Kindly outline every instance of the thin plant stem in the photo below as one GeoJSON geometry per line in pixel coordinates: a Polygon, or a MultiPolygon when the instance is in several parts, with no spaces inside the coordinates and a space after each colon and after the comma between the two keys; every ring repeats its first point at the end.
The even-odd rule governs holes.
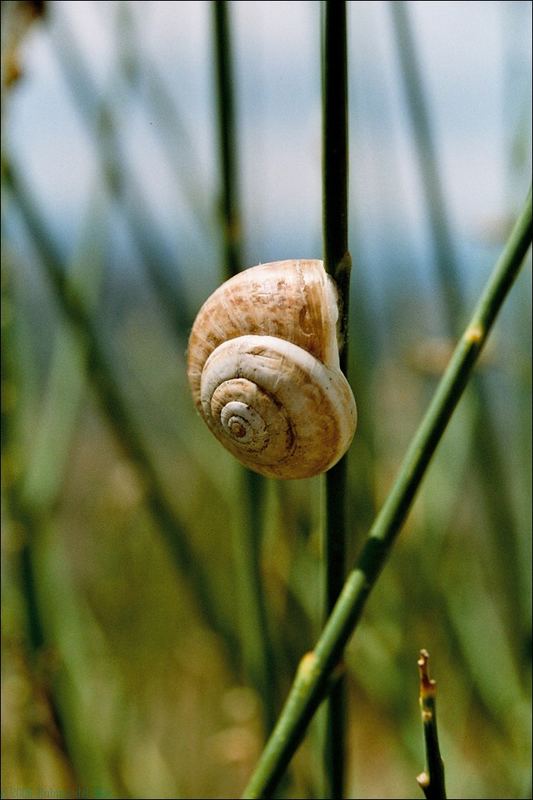
{"type": "MultiPolygon", "coordinates": [[[[78,731],[79,710],[65,673],[65,660],[68,656],[67,641],[62,634],[64,624],[69,625],[68,646],[72,636],[82,639],[85,634],[77,605],[70,594],[67,607],[59,615],[48,590],[50,563],[45,555],[51,542],[58,543],[54,514],[63,480],[86,382],[84,365],[77,342],[68,325],[62,320],[56,333],[44,400],[37,425],[32,424],[32,441],[21,443],[20,474],[7,494],[12,518],[25,529],[24,544],[20,554],[24,587],[24,597],[30,621],[29,634],[36,674],[49,705],[53,720],[53,740],[73,766],[72,785],[103,785],[104,778],[95,761],[87,756],[87,747],[80,746],[78,731]],[[49,653],[57,654],[50,662],[49,653]]],[[[79,247],[68,269],[67,284],[74,286],[88,307],[93,307],[100,289],[106,236],[107,203],[102,202],[101,192],[97,191],[83,225],[83,232],[79,247]]],[[[64,556],[60,545],[55,556],[64,556]]],[[[62,590],[68,595],[68,588],[62,584],[62,590]]]]}
{"type": "Polygon", "coordinates": [[[521,214],[481,295],[470,321],[457,345],[425,415],[414,436],[383,506],[371,528],[363,549],[344,585],[342,592],[314,649],[303,657],[282,713],[244,793],[245,798],[267,797],[271,793],[287,766],[327,689],[328,679],[341,658],[343,650],[359,621],[367,599],[389,557],[394,542],[405,520],[437,446],[473,372],[474,367],[496,317],[518,273],[531,242],[532,226],[531,189],[521,214]]]}
{"type": "MultiPolygon", "coordinates": [[[[325,270],[334,278],[338,290],[340,315],[339,326],[339,354],[342,371],[347,372],[347,345],[351,259],[348,249],[348,174],[347,57],[346,2],[330,3],[325,5],[324,44],[323,119],[323,229],[325,270]]],[[[329,616],[337,600],[345,579],[346,567],[346,506],[347,460],[345,457],[325,475],[326,494],[323,556],[325,593],[324,604],[324,619],[329,616]]],[[[324,795],[327,799],[344,797],[345,769],[346,691],[344,680],[340,678],[330,692],[325,711],[324,752],[324,795]]]]}
{"type": "Polygon", "coordinates": [[[2,337],[1,360],[2,392],[1,421],[1,441],[2,463],[5,468],[2,475],[2,490],[10,520],[18,529],[16,536],[23,535],[22,544],[16,556],[26,631],[24,647],[35,688],[45,701],[50,717],[43,725],[43,731],[61,754],[72,785],[79,783],[63,707],[57,697],[53,678],[46,666],[46,657],[54,645],[48,638],[38,591],[39,571],[35,556],[35,540],[39,533],[36,521],[24,502],[24,449],[20,440],[19,419],[21,408],[21,396],[20,387],[21,369],[17,354],[15,317],[16,313],[12,289],[12,280],[6,264],[2,267],[2,337]]]}
{"type": "MultiPolygon", "coordinates": [[[[276,684],[273,654],[268,628],[267,615],[261,571],[261,544],[263,524],[263,512],[266,486],[263,477],[243,468],[240,472],[242,493],[244,500],[242,517],[238,519],[235,532],[235,551],[239,588],[241,619],[244,649],[244,665],[247,676],[258,689],[262,700],[264,724],[268,734],[272,729],[276,718],[276,684]]],[[[231,26],[231,20],[226,0],[212,2],[218,120],[218,130],[221,170],[221,188],[219,214],[223,233],[224,258],[223,278],[230,278],[243,268],[243,246],[240,219],[238,151],[231,26]]]]}
{"type": "MultiPolygon", "coordinates": [[[[416,43],[410,23],[408,5],[402,0],[389,4],[393,19],[399,59],[415,147],[414,151],[418,164],[428,217],[429,228],[439,289],[448,335],[456,337],[466,316],[466,305],[460,278],[459,264],[446,205],[438,157],[433,135],[430,114],[417,53],[416,43]]],[[[473,390],[476,396],[475,411],[472,421],[476,443],[474,454],[476,470],[481,482],[488,511],[487,522],[492,535],[494,549],[507,604],[508,630],[514,632],[518,652],[522,650],[524,627],[524,610],[520,562],[516,531],[513,531],[513,504],[501,451],[498,443],[497,426],[491,408],[487,388],[480,375],[473,382],[473,390]]]]}
{"type": "MultiPolygon", "coordinates": [[[[31,442],[31,457],[26,465],[23,495],[26,503],[39,514],[52,514],[65,478],[67,463],[87,384],[85,365],[76,339],[67,323],[61,318],[56,334],[47,377],[47,384],[38,423],[31,442]]],[[[96,187],[85,219],[80,243],[68,269],[66,285],[74,287],[88,310],[97,307],[104,270],[104,256],[108,235],[107,225],[109,205],[102,196],[100,189],[96,187]]]]}
{"type": "MultiPolygon", "coordinates": [[[[180,190],[189,209],[199,235],[206,237],[206,227],[210,232],[213,225],[210,212],[211,208],[205,177],[201,173],[204,166],[194,140],[180,111],[165,83],[151,59],[143,50],[141,33],[134,8],[127,0],[121,0],[117,7],[117,21],[119,56],[119,62],[123,79],[129,88],[143,91],[142,97],[148,114],[154,115],[158,122],[153,128],[154,135],[158,137],[161,147],[176,179],[176,185],[180,190]]],[[[147,10],[142,10],[143,20],[147,10]]]]}
{"type": "Polygon", "coordinates": [[[416,45],[411,29],[407,7],[402,0],[398,0],[389,4],[394,22],[398,53],[412,131],[428,217],[441,300],[447,328],[450,334],[457,334],[463,321],[463,306],[458,261],[450,227],[429,112],[416,51],[416,45]]]}
{"type": "Polygon", "coordinates": [[[441,757],[438,736],[436,700],[436,681],[429,678],[429,653],[425,650],[421,650],[418,662],[420,681],[419,699],[424,733],[426,756],[426,768],[417,778],[417,782],[423,791],[427,800],[446,800],[444,764],[441,757]]]}
{"type": "Polygon", "coordinates": [[[226,278],[232,277],[243,268],[242,259],[242,243],[238,189],[238,162],[234,87],[233,76],[233,53],[229,14],[226,0],[214,0],[212,4],[214,23],[216,67],[218,126],[220,158],[222,173],[221,191],[218,210],[224,234],[224,269],[226,278]]]}
{"type": "Polygon", "coordinates": [[[180,340],[186,335],[192,322],[188,314],[185,291],[179,271],[176,267],[176,257],[169,254],[146,203],[145,194],[135,181],[132,174],[127,172],[122,158],[120,142],[115,110],[111,101],[103,98],[91,79],[89,70],[79,50],[74,43],[75,38],[62,17],[61,28],[55,23],[60,32],[60,40],[54,49],[67,86],[77,107],[93,137],[103,183],[126,222],[130,238],[140,255],[147,277],[156,293],[162,312],[165,316],[174,335],[180,340]]]}
{"type": "Polygon", "coordinates": [[[4,160],[2,177],[4,184],[16,206],[35,244],[44,270],[53,291],[59,307],[71,326],[85,354],[88,373],[100,404],[120,445],[135,467],[141,479],[145,492],[145,502],[181,575],[187,579],[206,622],[221,635],[226,644],[229,658],[234,664],[236,648],[235,637],[231,623],[220,614],[218,604],[212,594],[204,567],[190,546],[186,534],[166,498],[151,459],[127,408],[116,380],[114,370],[93,320],[75,289],[67,284],[67,275],[61,254],[51,238],[29,193],[12,164],[4,160]]]}

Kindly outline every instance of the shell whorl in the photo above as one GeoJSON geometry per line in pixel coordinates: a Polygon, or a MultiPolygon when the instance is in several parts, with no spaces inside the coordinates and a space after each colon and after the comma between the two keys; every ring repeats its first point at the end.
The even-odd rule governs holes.
{"type": "Polygon", "coordinates": [[[246,466],[264,475],[281,478],[311,477],[333,466],[348,448],[356,427],[356,407],[350,387],[339,367],[337,336],[338,305],[335,286],[319,260],[292,260],[261,265],[244,271],[220,286],[202,306],[192,329],[188,351],[188,374],[194,401],[203,418],[217,438],[246,466]]]}

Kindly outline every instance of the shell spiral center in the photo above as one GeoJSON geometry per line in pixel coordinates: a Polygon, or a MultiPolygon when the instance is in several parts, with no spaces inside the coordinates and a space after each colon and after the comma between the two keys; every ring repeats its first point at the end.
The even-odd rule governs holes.
{"type": "Polygon", "coordinates": [[[336,462],[351,440],[355,428],[356,412],[352,394],[346,379],[338,369],[331,369],[308,352],[294,344],[274,337],[250,335],[231,339],[217,347],[209,356],[202,371],[200,393],[203,416],[212,431],[241,462],[265,475],[273,477],[306,477],[323,471],[336,462]]]}
{"type": "Polygon", "coordinates": [[[227,446],[237,450],[243,458],[249,452],[261,463],[268,464],[284,458],[291,451],[292,443],[291,427],[286,414],[273,397],[252,379],[237,377],[224,380],[213,388],[212,393],[206,386],[204,397],[208,398],[210,423],[218,435],[223,437],[227,446]]]}

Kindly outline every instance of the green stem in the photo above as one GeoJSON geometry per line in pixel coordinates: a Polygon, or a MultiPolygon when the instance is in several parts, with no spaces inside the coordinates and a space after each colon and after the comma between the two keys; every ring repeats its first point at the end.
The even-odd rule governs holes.
{"type": "Polygon", "coordinates": [[[230,278],[243,268],[238,189],[237,143],[236,130],[235,104],[233,84],[233,61],[230,22],[226,0],[214,0],[213,5],[216,63],[218,123],[219,143],[222,171],[222,179],[219,211],[224,231],[225,265],[225,277],[230,278]]]}
{"type": "Polygon", "coordinates": [[[97,328],[75,288],[67,283],[67,272],[60,253],[51,239],[26,187],[11,164],[4,162],[2,175],[4,185],[15,202],[40,256],[41,262],[58,304],[72,328],[82,349],[86,354],[87,371],[104,412],[111,424],[117,440],[138,471],[145,489],[145,501],[181,574],[188,579],[191,588],[199,602],[200,609],[207,623],[221,634],[227,646],[228,655],[234,664],[235,658],[235,637],[231,623],[222,617],[215,599],[212,595],[204,567],[189,545],[187,536],[166,498],[150,457],[127,408],[116,380],[113,366],[106,353],[97,328]]]}
{"type": "MultiPolygon", "coordinates": [[[[11,515],[24,529],[24,544],[20,554],[25,604],[29,621],[29,641],[33,655],[34,673],[51,710],[53,740],[73,765],[72,785],[107,786],[108,778],[99,767],[100,759],[90,755],[91,747],[80,743],[79,732],[80,709],[65,672],[73,636],[82,639],[85,634],[84,624],[77,605],[67,588],[68,581],[63,580],[59,606],[49,602],[52,595],[57,600],[57,587],[50,593],[49,588],[57,576],[50,577],[50,565],[57,557],[64,563],[65,555],[57,546],[58,538],[53,516],[62,485],[86,383],[86,373],[82,354],[68,324],[61,320],[55,338],[44,398],[37,425],[33,421],[31,441],[24,446],[18,443],[21,451],[19,476],[12,486],[6,485],[6,497],[11,515]],[[58,609],[66,598],[67,604],[58,615],[58,609]],[[53,666],[49,658],[50,653],[54,653],[53,666]],[[53,541],[52,556],[48,558],[53,541]]],[[[95,306],[101,283],[107,229],[108,205],[103,203],[99,189],[91,201],[78,249],[67,271],[67,284],[75,288],[89,309],[95,306]]],[[[20,359],[16,359],[17,371],[21,375],[20,359]]],[[[22,385],[16,396],[21,397],[22,385]]]]}
{"type": "Polygon", "coordinates": [[[53,32],[59,39],[54,49],[72,98],[93,138],[103,183],[127,225],[129,236],[139,253],[149,281],[156,293],[161,308],[176,338],[180,340],[187,334],[191,323],[185,301],[186,293],[174,255],[170,254],[149,211],[143,190],[135,182],[131,172],[127,171],[122,158],[114,101],[103,98],[91,78],[91,74],[75,41],[75,37],[65,21],[64,14],[59,19],[55,21],[53,32]]]}
{"type": "Polygon", "coordinates": [[[438,736],[436,701],[436,682],[429,678],[429,672],[428,667],[429,655],[426,650],[421,650],[418,662],[420,677],[420,689],[419,698],[424,734],[426,753],[426,770],[417,777],[417,781],[428,800],[446,800],[444,765],[441,757],[438,736]]]}
{"type": "Polygon", "coordinates": [[[47,652],[53,649],[55,643],[48,638],[38,587],[40,576],[35,557],[35,544],[40,531],[37,522],[24,502],[25,452],[20,440],[21,388],[21,367],[17,352],[15,315],[16,311],[8,266],[3,264],[1,289],[3,318],[1,358],[2,394],[1,419],[1,444],[2,464],[7,466],[2,476],[2,495],[5,500],[7,517],[22,530],[22,546],[15,557],[21,588],[20,596],[26,625],[25,648],[35,688],[44,696],[51,718],[51,723],[45,726],[46,733],[60,751],[65,759],[65,768],[69,770],[73,783],[77,783],[77,771],[73,757],[64,711],[57,697],[53,680],[45,666],[47,652]]]}
{"type": "Polygon", "coordinates": [[[303,657],[294,683],[274,731],[245,791],[245,798],[268,797],[285,770],[326,690],[327,682],[360,618],[367,599],[390,554],[391,548],[403,524],[435,450],[472,374],[474,366],[495,319],[518,273],[531,241],[532,225],[531,189],[521,214],[475,308],[473,315],[455,350],[424,417],[412,440],[395,481],[372,527],[362,552],[344,585],[342,592],[314,650],[303,657]]]}
{"type": "Polygon", "coordinates": [[[264,513],[266,483],[263,477],[249,470],[242,470],[242,476],[246,502],[244,521],[239,525],[237,546],[241,553],[241,606],[243,629],[246,641],[247,653],[245,663],[250,679],[257,688],[261,696],[264,728],[267,736],[274,729],[278,705],[277,696],[277,679],[263,586],[263,578],[261,568],[261,550],[264,526],[264,513]]]}
{"type": "MultiPolygon", "coordinates": [[[[339,353],[342,371],[347,372],[347,343],[351,260],[348,250],[348,170],[347,64],[346,2],[328,2],[325,7],[323,109],[323,228],[325,269],[335,280],[339,296],[339,353]]],[[[345,456],[326,475],[326,499],[324,535],[324,579],[325,587],[324,610],[326,619],[332,611],[343,585],[346,572],[346,506],[347,460],[345,456]]],[[[325,712],[324,797],[344,797],[346,705],[346,688],[343,680],[339,678],[329,695],[325,712]]]]}
{"type": "Polygon", "coordinates": [[[419,165],[433,248],[442,306],[446,319],[446,325],[450,334],[456,334],[460,329],[463,319],[463,305],[458,263],[448,218],[444,192],[438,166],[438,160],[432,132],[429,112],[417,57],[416,46],[411,30],[407,8],[402,0],[397,1],[389,4],[394,22],[398,52],[415,146],[415,154],[419,165]]]}
{"type": "Polygon", "coordinates": [[[191,214],[191,219],[199,235],[210,238],[214,233],[204,172],[205,168],[192,136],[178,106],[151,60],[144,51],[142,35],[134,7],[126,0],[122,0],[117,9],[116,25],[118,30],[119,68],[126,85],[130,89],[142,92],[142,99],[151,118],[157,119],[157,124],[152,126],[153,132],[157,138],[175,178],[176,190],[180,191],[191,214]]]}
{"type": "MultiPolygon", "coordinates": [[[[418,162],[428,219],[439,290],[448,334],[453,337],[458,334],[466,316],[466,305],[459,275],[459,265],[448,215],[421,69],[418,62],[416,42],[411,28],[407,4],[399,0],[389,4],[393,18],[399,59],[415,146],[414,151],[418,162]]],[[[474,453],[477,474],[481,482],[488,511],[487,523],[492,535],[494,551],[498,554],[495,560],[500,569],[500,579],[507,605],[508,630],[513,632],[517,651],[522,651],[524,632],[524,606],[517,532],[513,530],[513,505],[504,462],[498,442],[497,427],[490,405],[488,390],[480,375],[473,381],[473,389],[477,397],[475,416],[472,420],[477,446],[474,453]]]]}
{"type": "MultiPolygon", "coordinates": [[[[243,468],[241,474],[241,492],[244,497],[242,518],[238,519],[235,534],[235,547],[241,627],[243,638],[245,673],[261,694],[265,728],[268,733],[272,730],[276,716],[276,676],[269,632],[261,571],[261,544],[263,524],[263,512],[266,484],[262,477],[243,468]]],[[[233,71],[233,53],[230,17],[226,0],[216,0],[212,3],[214,40],[216,59],[216,93],[218,112],[218,129],[221,169],[220,219],[222,224],[224,251],[224,277],[229,278],[238,273],[243,265],[243,247],[240,221],[238,149],[233,71]]]]}

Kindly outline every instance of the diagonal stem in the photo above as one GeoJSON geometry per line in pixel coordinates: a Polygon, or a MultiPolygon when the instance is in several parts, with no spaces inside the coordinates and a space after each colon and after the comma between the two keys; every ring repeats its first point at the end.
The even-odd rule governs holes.
{"type": "MultiPolygon", "coordinates": [[[[393,20],[401,74],[405,88],[407,110],[413,133],[414,148],[427,210],[430,239],[446,328],[449,336],[457,335],[466,316],[466,304],[460,278],[459,262],[445,200],[444,189],[422,72],[417,53],[416,41],[410,21],[409,5],[400,0],[389,4],[393,20]]],[[[517,543],[517,532],[513,528],[512,500],[505,465],[498,442],[498,432],[495,418],[491,408],[487,386],[480,375],[472,384],[477,399],[475,415],[472,420],[477,445],[474,452],[475,466],[484,493],[487,510],[487,521],[500,570],[500,579],[506,600],[507,628],[514,635],[516,649],[521,648],[524,640],[524,610],[520,560],[517,543]]]]}
{"type": "Polygon", "coordinates": [[[63,14],[56,21],[51,33],[54,52],[75,105],[92,137],[97,150],[97,162],[103,185],[125,221],[130,238],[139,253],[149,281],[155,291],[162,310],[175,337],[179,341],[188,330],[192,321],[185,301],[186,295],[180,270],[176,268],[176,258],[170,255],[147,204],[144,190],[136,183],[132,170],[128,171],[124,163],[115,108],[112,97],[102,97],[91,77],[90,71],[63,14]]]}
{"type": "Polygon", "coordinates": [[[245,791],[244,798],[267,797],[273,790],[295,751],[326,691],[328,680],[360,618],[367,599],[388,558],[393,544],[403,524],[437,446],[473,372],[475,364],[492,326],[513,283],[531,243],[532,225],[531,189],[521,214],[475,308],[473,315],[455,350],[424,417],[412,440],[395,481],[380,512],[372,526],[360,556],[345,582],[343,590],[313,651],[302,659],[286,703],[271,737],[245,791]]]}
{"type": "Polygon", "coordinates": [[[2,179],[11,199],[15,202],[27,228],[37,247],[45,274],[51,286],[58,304],[86,355],[87,370],[97,397],[122,449],[132,461],[145,487],[145,502],[181,575],[186,578],[198,602],[205,621],[223,637],[231,661],[235,660],[235,636],[231,623],[223,617],[212,591],[204,565],[196,556],[180,523],[167,499],[151,458],[126,405],[116,379],[113,367],[96,326],[83,300],[68,281],[61,254],[52,239],[27,189],[14,166],[6,161],[3,165],[2,179]]]}

